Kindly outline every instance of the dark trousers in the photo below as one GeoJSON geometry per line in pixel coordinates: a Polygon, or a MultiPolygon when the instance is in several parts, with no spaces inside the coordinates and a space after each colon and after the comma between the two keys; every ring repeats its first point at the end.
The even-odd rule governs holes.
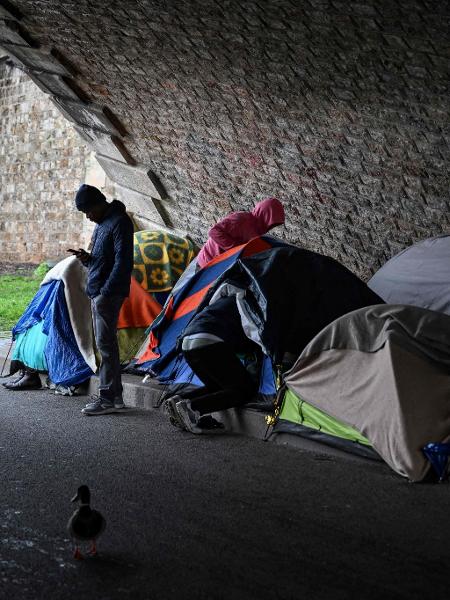
{"type": "Polygon", "coordinates": [[[250,375],[232,349],[225,343],[217,343],[183,352],[186,361],[197,376],[201,379],[205,386],[193,391],[182,394],[183,398],[190,399],[193,410],[199,411],[200,415],[239,406],[250,401],[258,388],[258,384],[250,375]]]}
{"type": "Polygon", "coordinates": [[[113,402],[122,398],[123,389],[121,379],[121,370],[117,337],[117,324],[120,309],[124,300],[123,296],[116,296],[108,297],[101,295],[97,295],[92,301],[93,322],[96,345],[101,357],[101,362],[99,370],[99,393],[100,397],[113,402]]]}

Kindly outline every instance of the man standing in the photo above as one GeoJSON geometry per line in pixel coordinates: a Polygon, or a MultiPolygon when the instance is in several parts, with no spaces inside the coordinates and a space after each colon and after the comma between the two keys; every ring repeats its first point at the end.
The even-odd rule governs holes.
{"type": "Polygon", "coordinates": [[[86,292],[91,299],[95,339],[101,358],[99,373],[99,396],[81,411],[86,415],[98,415],[118,412],[124,408],[117,334],[117,323],[120,309],[125,298],[129,295],[131,276],[133,265],[133,224],[126,212],[124,204],[116,200],[108,203],[104,195],[95,187],[83,183],[76,194],[75,202],[77,209],[85,214],[87,218],[97,224],[93,234],[90,254],[82,249],[70,250],[88,269],[86,292]]]}

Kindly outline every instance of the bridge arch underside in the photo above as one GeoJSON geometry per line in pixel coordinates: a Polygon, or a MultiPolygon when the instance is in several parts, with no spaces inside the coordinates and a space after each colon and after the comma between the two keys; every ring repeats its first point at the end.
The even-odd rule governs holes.
{"type": "Polygon", "coordinates": [[[153,224],[191,233],[192,238],[202,241],[212,223],[231,210],[247,209],[265,196],[277,196],[286,206],[287,224],[280,234],[287,240],[335,257],[365,278],[394,254],[415,241],[448,231],[450,222],[449,132],[449,3],[415,0],[361,0],[357,3],[335,0],[184,1],[48,0],[1,1],[0,6],[0,44],[6,53],[42,87],[93,148],[106,173],[122,188],[123,196],[153,224]]]}

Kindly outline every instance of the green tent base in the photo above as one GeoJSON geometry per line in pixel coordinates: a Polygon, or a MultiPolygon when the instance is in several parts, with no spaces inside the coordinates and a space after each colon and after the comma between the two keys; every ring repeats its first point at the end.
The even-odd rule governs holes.
{"type": "Polygon", "coordinates": [[[356,430],[322,411],[312,406],[298,396],[288,388],[284,397],[282,409],[280,413],[280,419],[284,419],[311,428],[321,431],[324,433],[366,445],[371,446],[370,442],[356,430]]]}
{"type": "Polygon", "coordinates": [[[309,404],[289,389],[287,389],[284,396],[281,411],[273,430],[272,435],[287,434],[297,435],[343,450],[371,459],[379,460],[380,458],[369,441],[355,429],[309,404]]]}

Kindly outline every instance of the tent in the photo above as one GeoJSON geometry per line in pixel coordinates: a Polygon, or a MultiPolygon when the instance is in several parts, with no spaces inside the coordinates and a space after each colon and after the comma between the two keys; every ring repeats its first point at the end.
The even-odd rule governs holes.
{"type": "Polygon", "coordinates": [[[281,365],[287,354],[297,357],[306,345],[321,329],[340,316],[359,308],[384,302],[364,282],[333,258],[295,246],[285,245],[272,248],[249,257],[242,257],[220,277],[204,302],[211,303],[220,296],[235,296],[244,331],[249,338],[258,344],[275,365],[281,365]]]}
{"type": "MultiPolygon", "coordinates": [[[[166,384],[173,393],[177,388],[189,385],[201,385],[201,381],[196,377],[185,361],[177,346],[177,341],[187,325],[201,307],[207,293],[221,275],[227,271],[238,259],[256,254],[275,246],[287,246],[283,242],[269,236],[263,236],[231,249],[214,258],[204,268],[197,270],[194,260],[174,288],[165,305],[164,309],[151,327],[147,339],[127,370],[137,373],[147,373],[158,378],[159,382],[166,384]]],[[[266,359],[262,366],[260,393],[260,400],[271,399],[275,393],[274,377],[270,361],[266,359]]]]}
{"type": "MultiPolygon", "coordinates": [[[[149,338],[134,362],[133,368],[156,375],[160,381],[170,385],[191,383],[197,385],[201,383],[192,373],[178,347],[178,341],[188,323],[210,303],[223,296],[235,295],[245,334],[262,347],[265,358],[263,363],[260,393],[267,399],[276,393],[272,365],[280,365],[287,351],[298,353],[322,327],[338,316],[359,307],[382,302],[365,284],[343,266],[328,257],[280,242],[265,235],[220,255],[193,276],[170,297],[164,311],[152,326],[149,338]]],[[[226,324],[226,314],[222,320],[226,324]]]]}
{"type": "MultiPolygon", "coordinates": [[[[92,322],[90,301],[84,292],[87,271],[75,257],[68,257],[60,262],[47,273],[36,294],[13,329],[13,337],[15,344],[11,367],[11,374],[23,366],[48,373],[50,381],[55,385],[69,388],[80,384],[93,375],[97,368],[92,322]]],[[[144,291],[138,283],[132,279],[130,295],[124,302],[119,316],[118,329],[118,337],[121,362],[128,362],[142,343],[148,326],[160,312],[161,307],[149,293],[144,291]]]]}
{"type": "Polygon", "coordinates": [[[323,329],[303,351],[295,364],[285,376],[286,391],[280,413],[272,435],[297,434],[366,456],[380,457],[397,473],[414,481],[420,481],[426,476],[430,467],[422,449],[427,443],[447,443],[450,439],[450,316],[418,307],[399,305],[379,305],[360,309],[341,317],[323,329]]]}
{"type": "Polygon", "coordinates": [[[376,272],[368,283],[369,287],[390,304],[408,304],[450,314],[450,235],[443,235],[438,237],[424,240],[404,250],[395,256],[376,272]]]}

